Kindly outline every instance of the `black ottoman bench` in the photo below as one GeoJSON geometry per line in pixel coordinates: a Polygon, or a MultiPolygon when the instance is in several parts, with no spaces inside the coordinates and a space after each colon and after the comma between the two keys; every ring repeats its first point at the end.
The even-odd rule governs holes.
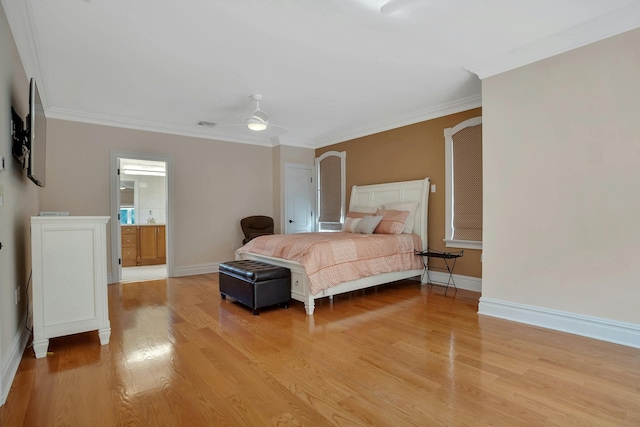
{"type": "Polygon", "coordinates": [[[259,315],[259,308],[279,304],[287,308],[291,297],[291,274],[289,269],[268,264],[263,262],[250,260],[228,261],[219,264],[219,284],[221,297],[225,300],[227,295],[252,309],[254,315],[259,315]]]}

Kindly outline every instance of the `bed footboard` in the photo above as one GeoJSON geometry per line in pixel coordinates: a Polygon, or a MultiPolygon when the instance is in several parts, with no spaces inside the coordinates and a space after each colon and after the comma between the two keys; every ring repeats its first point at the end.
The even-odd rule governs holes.
{"type": "Polygon", "coordinates": [[[423,270],[412,270],[397,272],[386,273],[374,276],[362,278],[354,281],[346,282],[340,284],[322,291],[314,295],[310,292],[309,279],[302,265],[298,263],[282,259],[251,253],[241,253],[236,255],[236,259],[245,259],[261,261],[274,265],[285,267],[291,270],[291,298],[304,303],[307,315],[313,315],[315,308],[315,299],[330,297],[344,293],[368,288],[396,281],[410,278],[422,275],[423,270]]]}

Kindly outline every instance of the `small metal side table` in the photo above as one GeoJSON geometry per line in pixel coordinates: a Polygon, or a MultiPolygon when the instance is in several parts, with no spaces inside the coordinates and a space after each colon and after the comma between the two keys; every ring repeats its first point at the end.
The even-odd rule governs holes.
{"type": "Polygon", "coordinates": [[[458,258],[463,256],[464,251],[454,252],[447,252],[439,251],[429,248],[425,251],[415,251],[415,254],[422,257],[424,268],[422,279],[423,281],[425,273],[427,277],[427,283],[432,285],[435,284],[446,285],[445,294],[446,297],[449,286],[453,286],[457,294],[457,287],[456,287],[453,275],[456,262],[458,258]],[[429,273],[430,266],[433,269],[442,270],[448,272],[448,278],[447,282],[440,282],[431,280],[429,273]],[[444,260],[444,267],[434,266],[431,265],[431,258],[438,258],[444,260]]]}

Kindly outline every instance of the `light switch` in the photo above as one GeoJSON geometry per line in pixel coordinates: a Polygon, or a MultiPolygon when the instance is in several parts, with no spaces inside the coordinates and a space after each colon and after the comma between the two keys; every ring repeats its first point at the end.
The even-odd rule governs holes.
{"type": "Polygon", "coordinates": [[[431,193],[435,193],[436,191],[436,186],[437,185],[433,184],[431,186],[431,193]]]}

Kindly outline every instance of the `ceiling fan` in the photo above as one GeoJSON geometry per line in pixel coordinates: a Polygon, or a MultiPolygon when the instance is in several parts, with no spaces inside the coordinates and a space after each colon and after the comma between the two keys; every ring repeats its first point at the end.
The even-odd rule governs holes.
{"type": "MultiPolygon", "coordinates": [[[[222,125],[219,127],[245,127],[254,132],[261,132],[269,129],[277,131],[277,133],[284,133],[289,132],[287,128],[269,122],[269,117],[267,113],[260,109],[260,102],[262,99],[262,94],[253,94],[248,97],[255,102],[255,108],[251,114],[246,120],[245,124],[227,125],[222,125]]],[[[218,126],[217,123],[201,121],[198,124],[202,126],[206,126],[211,127],[218,126]]]]}
{"type": "Polygon", "coordinates": [[[255,131],[262,131],[266,129],[268,125],[269,116],[265,112],[260,109],[259,103],[262,98],[262,94],[254,94],[249,97],[254,100],[256,104],[256,108],[251,115],[246,121],[247,126],[250,130],[255,131]]]}
{"type": "Polygon", "coordinates": [[[411,3],[418,1],[419,0],[389,0],[383,4],[380,8],[380,13],[383,15],[387,15],[392,14],[401,10],[411,3]]]}

